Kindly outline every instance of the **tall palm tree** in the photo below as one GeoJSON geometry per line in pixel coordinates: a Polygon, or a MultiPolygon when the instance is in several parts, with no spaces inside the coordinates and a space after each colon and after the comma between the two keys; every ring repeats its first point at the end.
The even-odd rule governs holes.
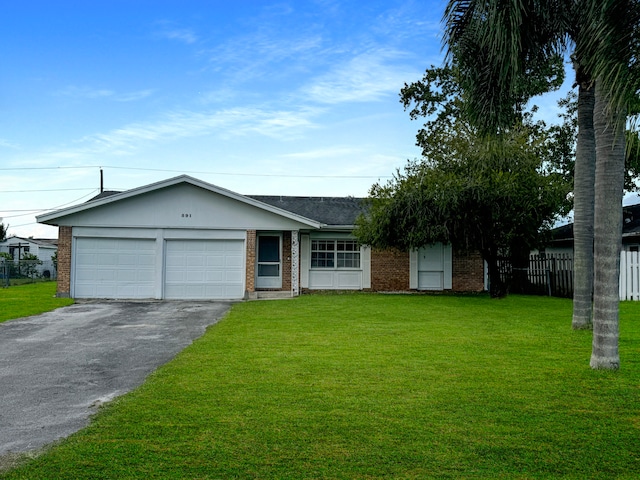
{"type": "Polygon", "coordinates": [[[578,86],[578,135],[576,145],[576,158],[574,172],[574,283],[572,328],[577,329],[590,329],[592,324],[593,286],[594,278],[594,198],[596,154],[594,124],[593,118],[595,103],[595,84],[588,75],[582,76],[580,67],[576,64],[576,82],[578,86]]]}
{"type": "Polygon", "coordinates": [[[640,6],[638,0],[602,0],[594,10],[596,31],[587,42],[587,47],[592,53],[593,74],[596,79],[596,103],[594,113],[594,124],[596,135],[596,162],[594,228],[594,269],[593,344],[590,364],[592,368],[619,369],[620,360],[618,349],[618,322],[620,258],[622,221],[622,202],[625,166],[625,126],[629,104],[637,92],[636,83],[634,79],[638,29],[640,28],[640,6]]]}
{"type": "Polygon", "coordinates": [[[615,176],[624,165],[624,144],[613,131],[623,123],[624,103],[629,92],[628,71],[634,29],[637,23],[634,11],[638,1],[628,0],[525,0],[521,2],[506,0],[450,0],[444,15],[446,27],[445,42],[467,73],[468,81],[465,86],[478,119],[488,125],[498,126],[508,118],[505,107],[516,94],[517,79],[526,76],[531,65],[543,65],[554,55],[565,54],[572,50],[579,86],[579,133],[576,151],[576,187],[574,194],[578,217],[574,227],[574,237],[578,239],[576,270],[576,299],[572,324],[576,328],[587,328],[591,322],[591,278],[594,283],[594,344],[591,365],[595,368],[617,368],[619,360],[596,361],[604,337],[596,333],[604,329],[613,334],[617,350],[617,330],[611,327],[617,324],[617,279],[612,278],[614,272],[604,267],[620,262],[614,251],[604,249],[603,242],[620,243],[621,229],[616,228],[615,217],[621,215],[621,201],[616,201],[617,184],[608,175],[615,176]],[[594,98],[600,97],[598,123],[594,125],[589,121],[594,116],[588,112],[594,104],[591,98],[594,82],[599,85],[594,98]],[[618,238],[617,242],[610,238],[592,241],[606,230],[618,238]],[[594,156],[591,138],[598,146],[594,156]],[[595,221],[601,226],[590,233],[595,221]],[[593,158],[602,165],[594,169],[593,158]],[[588,186],[596,184],[598,195],[588,186]],[[599,273],[593,278],[593,270],[599,273]]]}
{"type": "Polygon", "coordinates": [[[471,116],[489,128],[510,121],[504,106],[516,92],[511,91],[517,84],[515,78],[526,74],[533,59],[538,58],[538,64],[547,61],[554,55],[563,54],[571,50],[571,39],[576,48],[572,55],[578,88],[578,136],[576,148],[574,203],[574,237],[576,241],[574,255],[574,307],[572,325],[574,329],[591,328],[593,283],[593,238],[595,163],[595,134],[593,128],[594,82],[582,61],[588,52],[580,41],[586,34],[586,14],[577,2],[534,1],[517,4],[506,1],[479,1],[451,0],[448,5],[444,19],[447,27],[445,39],[450,51],[459,57],[458,62],[468,66],[469,78],[465,86],[472,99],[470,105],[475,106],[471,116]]]}
{"type": "Polygon", "coordinates": [[[597,87],[594,121],[596,135],[596,158],[594,229],[594,260],[595,276],[594,281],[593,332],[592,353],[590,362],[591,368],[604,369],[619,369],[620,359],[618,349],[618,339],[619,335],[618,320],[620,260],[622,222],[622,199],[624,179],[624,160],[625,156],[624,123],[615,116],[624,116],[611,107],[611,98],[599,83],[597,87]]]}

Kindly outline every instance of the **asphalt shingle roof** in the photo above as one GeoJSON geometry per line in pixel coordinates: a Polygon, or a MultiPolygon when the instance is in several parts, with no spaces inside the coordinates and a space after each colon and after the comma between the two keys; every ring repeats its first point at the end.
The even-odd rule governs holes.
{"type": "MultiPolygon", "coordinates": [[[[628,205],[623,207],[623,219],[622,230],[623,237],[636,237],[640,236],[640,204],[636,204],[634,205],[628,205]]],[[[557,243],[569,242],[573,240],[573,223],[554,228],[551,233],[552,237],[552,242],[557,243]]]]}
{"type": "Polygon", "coordinates": [[[281,209],[291,212],[327,225],[338,225],[349,226],[354,225],[357,217],[364,212],[363,199],[354,197],[309,197],[248,195],[248,197],[281,209]]]}

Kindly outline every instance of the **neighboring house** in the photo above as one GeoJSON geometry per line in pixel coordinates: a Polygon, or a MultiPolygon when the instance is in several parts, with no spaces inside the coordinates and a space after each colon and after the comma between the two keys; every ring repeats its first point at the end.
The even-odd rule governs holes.
{"type": "Polygon", "coordinates": [[[477,291],[483,290],[484,270],[480,255],[460,255],[448,245],[436,244],[415,252],[381,251],[359,245],[352,234],[355,220],[362,211],[361,199],[347,198],[269,196],[245,196],[184,175],[123,192],[107,192],[83,204],[37,216],[37,222],[59,226],[58,295],[79,298],[230,299],[257,298],[268,296],[295,296],[306,290],[346,290],[391,291],[430,290],[477,291]]]}
{"type": "Polygon", "coordinates": [[[32,272],[50,278],[55,278],[56,269],[52,260],[52,256],[57,252],[57,239],[38,239],[30,237],[28,238],[13,236],[8,238],[4,241],[0,242],[0,253],[5,253],[10,255],[16,262],[23,259],[26,254],[34,255],[41,261],[32,272]]]}
{"type": "Polygon", "coordinates": [[[50,262],[52,257],[57,250],[57,239],[39,239],[31,237],[27,238],[14,236],[0,242],[0,252],[7,253],[15,260],[21,260],[26,252],[27,253],[37,256],[39,260],[50,262]]]}
{"type": "MultiPolygon", "coordinates": [[[[640,204],[623,206],[623,214],[622,251],[636,252],[640,250],[640,204]]],[[[551,232],[551,238],[546,244],[544,248],[540,249],[540,253],[553,254],[565,254],[573,256],[573,223],[554,228],[551,232]]]]}

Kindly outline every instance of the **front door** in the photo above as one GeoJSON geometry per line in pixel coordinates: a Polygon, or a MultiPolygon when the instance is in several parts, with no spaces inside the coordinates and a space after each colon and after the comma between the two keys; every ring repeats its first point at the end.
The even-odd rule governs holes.
{"type": "Polygon", "coordinates": [[[452,249],[450,244],[436,243],[419,249],[417,263],[417,288],[420,290],[447,290],[452,288],[452,249]]]}
{"type": "Polygon", "coordinates": [[[276,234],[258,234],[257,241],[257,263],[256,288],[282,288],[281,240],[281,236],[276,234]]]}

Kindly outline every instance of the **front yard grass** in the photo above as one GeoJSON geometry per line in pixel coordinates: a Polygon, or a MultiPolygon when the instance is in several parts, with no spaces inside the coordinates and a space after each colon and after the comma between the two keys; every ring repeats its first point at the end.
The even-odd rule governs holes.
{"type": "Polygon", "coordinates": [[[143,478],[377,479],[470,478],[639,478],[640,470],[640,302],[621,303],[621,370],[616,373],[590,370],[591,332],[571,330],[571,300],[516,296],[494,301],[484,296],[446,296],[357,294],[303,296],[294,300],[250,302],[235,305],[229,315],[167,365],[155,372],[141,388],[106,405],[89,426],[30,462],[6,474],[7,479],[93,478],[108,479],[143,478]]]}
{"type": "Polygon", "coordinates": [[[53,281],[46,282],[34,283],[0,288],[0,323],[7,320],[34,315],[49,311],[59,307],[71,305],[74,300],[67,298],[55,298],[57,284],[53,281]]]}

